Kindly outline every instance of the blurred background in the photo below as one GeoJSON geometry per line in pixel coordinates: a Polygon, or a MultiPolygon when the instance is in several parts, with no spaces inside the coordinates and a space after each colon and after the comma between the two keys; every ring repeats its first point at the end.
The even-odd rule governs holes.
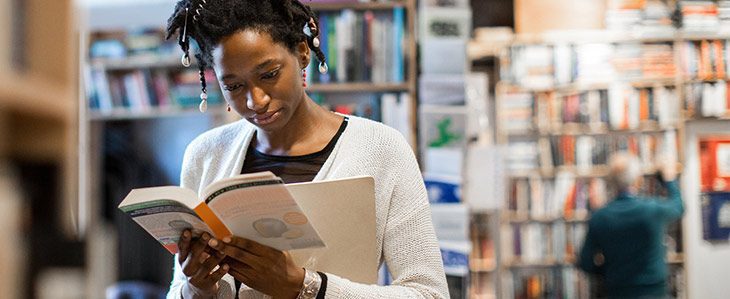
{"type": "MultiPolygon", "coordinates": [[[[396,128],[409,140],[421,163],[453,298],[587,298],[599,296],[601,287],[572,266],[592,212],[606,203],[606,159],[611,153],[625,149],[639,155],[647,178],[642,193],[658,193],[654,166],[658,155],[680,160],[680,179],[686,211],[682,221],[672,225],[665,238],[670,275],[670,295],[680,298],[726,298],[730,287],[725,281],[730,263],[730,96],[726,90],[730,68],[730,1],[654,0],[304,0],[318,12],[330,71],[326,76],[310,70],[308,94],[320,104],[334,111],[370,118],[396,128]]],[[[197,112],[199,88],[196,68],[182,68],[176,41],[165,41],[163,31],[174,0],[0,0],[0,71],[0,239],[0,298],[157,298],[166,291],[174,263],[168,252],[116,207],[131,188],[178,184],[183,149],[195,136],[215,126],[238,120],[226,107],[216,83],[211,85],[208,113],[197,112]]],[[[385,271],[380,283],[389,283],[385,271]]]]}

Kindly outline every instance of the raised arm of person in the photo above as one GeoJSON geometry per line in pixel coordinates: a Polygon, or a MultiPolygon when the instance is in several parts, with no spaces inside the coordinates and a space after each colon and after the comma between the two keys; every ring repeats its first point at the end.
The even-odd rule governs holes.
{"type": "Polygon", "coordinates": [[[665,162],[660,165],[663,184],[667,190],[667,200],[658,200],[657,203],[662,218],[669,222],[680,219],[684,211],[683,202],[681,198],[681,194],[676,177],[677,177],[677,168],[675,163],[671,162],[665,162]]]}

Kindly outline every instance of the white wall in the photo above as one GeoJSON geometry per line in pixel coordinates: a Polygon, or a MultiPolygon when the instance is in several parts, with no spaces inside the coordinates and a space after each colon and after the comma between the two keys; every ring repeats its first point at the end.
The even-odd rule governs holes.
{"type": "Polygon", "coordinates": [[[730,273],[730,242],[719,244],[710,244],[702,239],[702,227],[700,201],[699,202],[700,180],[698,153],[698,141],[700,136],[712,134],[721,134],[730,135],[730,121],[699,121],[686,124],[684,148],[685,160],[682,180],[682,193],[685,205],[685,213],[683,223],[683,231],[685,246],[685,258],[689,298],[701,298],[705,299],[726,298],[730,297],[730,281],[728,277],[730,273]]]}

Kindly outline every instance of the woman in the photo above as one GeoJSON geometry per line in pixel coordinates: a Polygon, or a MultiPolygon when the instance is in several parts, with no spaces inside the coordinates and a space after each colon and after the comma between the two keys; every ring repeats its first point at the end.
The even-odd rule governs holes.
{"type": "MultiPolygon", "coordinates": [[[[325,57],[319,49],[316,17],[309,8],[294,0],[265,1],[259,0],[181,0],[168,24],[168,36],[179,32],[184,64],[188,64],[189,38],[197,41],[201,53],[197,54],[201,72],[209,65],[213,67],[230,109],[243,116],[243,120],[211,130],[195,139],[186,150],[181,177],[182,186],[200,191],[211,182],[242,173],[270,170],[288,183],[369,175],[375,178],[377,248],[381,262],[387,263],[393,278],[392,286],[379,286],[359,284],[330,273],[321,273],[298,267],[287,254],[242,238],[217,240],[206,234],[194,239],[189,231],[184,232],[180,242],[174,276],[168,298],[208,298],[261,297],[265,294],[277,298],[363,298],[381,297],[398,298],[446,298],[448,294],[443,267],[431,221],[425,188],[412,150],[397,131],[370,120],[331,113],[313,102],[305,93],[304,72],[314,51],[320,61],[319,71],[326,72],[325,57]]],[[[200,75],[203,88],[201,110],[206,108],[205,79],[200,75]]]]}

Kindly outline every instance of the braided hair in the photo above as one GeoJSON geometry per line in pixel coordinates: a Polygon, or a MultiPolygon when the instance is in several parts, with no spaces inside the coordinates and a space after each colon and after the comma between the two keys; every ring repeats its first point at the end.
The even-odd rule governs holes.
{"type": "MultiPolygon", "coordinates": [[[[318,18],[309,6],[303,4],[298,0],[179,0],[176,5],[173,13],[168,20],[166,35],[167,40],[177,32],[179,36],[178,42],[184,54],[182,63],[186,66],[190,66],[189,51],[191,38],[197,42],[200,52],[194,55],[197,58],[202,88],[201,98],[204,103],[207,98],[206,83],[204,75],[204,70],[212,65],[212,50],[223,38],[245,29],[252,29],[270,34],[274,42],[280,43],[293,52],[298,44],[305,40],[320,62],[319,69],[322,73],[327,72],[326,58],[319,46],[318,18]]],[[[201,112],[203,107],[201,102],[201,112]]]]}

